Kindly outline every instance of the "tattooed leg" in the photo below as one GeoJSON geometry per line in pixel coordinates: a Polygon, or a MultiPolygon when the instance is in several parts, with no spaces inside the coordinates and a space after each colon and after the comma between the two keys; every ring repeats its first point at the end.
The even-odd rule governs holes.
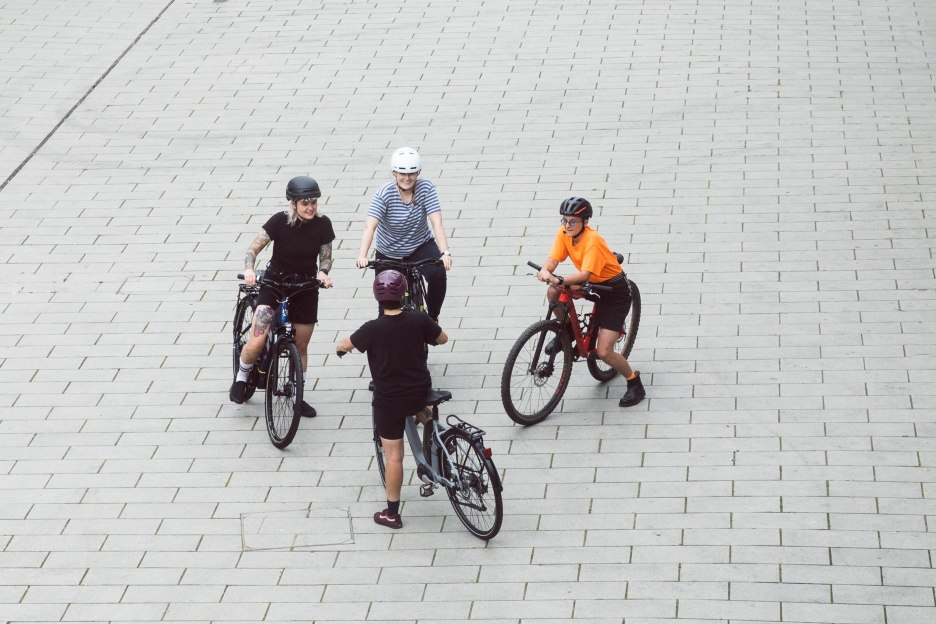
{"type": "Polygon", "coordinates": [[[273,309],[269,306],[260,306],[255,310],[253,327],[247,342],[242,349],[241,356],[242,364],[251,365],[255,362],[262,350],[274,317],[273,309]]]}

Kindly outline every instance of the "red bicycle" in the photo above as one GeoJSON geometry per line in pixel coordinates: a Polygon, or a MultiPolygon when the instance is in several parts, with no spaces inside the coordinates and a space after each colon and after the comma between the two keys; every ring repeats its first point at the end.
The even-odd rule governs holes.
{"type": "MultiPolygon", "coordinates": [[[[598,357],[595,348],[599,327],[591,322],[594,309],[579,316],[574,300],[584,299],[594,302],[598,300],[602,291],[609,291],[610,287],[585,282],[579,289],[560,285],[557,301],[551,305],[546,317],[524,330],[511,349],[507,357],[501,379],[501,398],[508,417],[525,427],[542,421],[556,408],[568,386],[572,364],[582,358],[586,359],[589,371],[597,381],[606,382],[614,378],[617,372],[598,357]]],[[[631,307],[624,325],[621,329],[616,348],[625,358],[629,356],[635,342],[640,320],[641,300],[638,286],[625,275],[631,294],[631,307]]],[[[537,272],[542,268],[538,265],[528,262],[537,272]]],[[[619,263],[623,261],[623,256],[616,254],[619,263]]]]}

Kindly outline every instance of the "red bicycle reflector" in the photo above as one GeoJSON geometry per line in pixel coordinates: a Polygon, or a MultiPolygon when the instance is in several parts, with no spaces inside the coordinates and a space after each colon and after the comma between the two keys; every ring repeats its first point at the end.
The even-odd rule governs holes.
{"type": "Polygon", "coordinates": [[[486,459],[491,459],[492,457],[492,452],[490,448],[484,448],[484,450],[483,454],[486,459]]]}

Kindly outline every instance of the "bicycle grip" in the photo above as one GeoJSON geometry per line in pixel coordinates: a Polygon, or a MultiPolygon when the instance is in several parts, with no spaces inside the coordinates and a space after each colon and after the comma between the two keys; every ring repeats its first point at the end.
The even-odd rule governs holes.
{"type": "Polygon", "coordinates": [[[531,261],[528,261],[527,264],[528,265],[536,270],[537,272],[541,270],[542,268],[541,266],[536,264],[531,261]]]}

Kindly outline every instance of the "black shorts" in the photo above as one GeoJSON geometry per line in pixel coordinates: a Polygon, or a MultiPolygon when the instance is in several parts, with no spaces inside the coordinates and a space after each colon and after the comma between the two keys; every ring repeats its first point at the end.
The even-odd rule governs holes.
{"type": "MultiPolygon", "coordinates": [[[[291,297],[289,301],[289,320],[296,324],[317,324],[318,290],[310,290],[291,297]]],[[[258,306],[264,305],[269,306],[278,314],[279,302],[275,293],[261,285],[257,301],[258,306]]]]}
{"type": "Polygon", "coordinates": [[[630,309],[632,299],[629,284],[625,276],[619,279],[615,278],[598,285],[612,287],[612,292],[596,292],[601,296],[597,303],[591,320],[600,328],[620,331],[623,327],[630,309]]]}
{"type": "Polygon", "coordinates": [[[398,440],[404,437],[406,418],[411,415],[415,415],[419,410],[412,414],[402,415],[397,415],[386,413],[382,413],[375,409],[374,412],[375,422],[378,435],[383,438],[389,440],[398,440]]]}

